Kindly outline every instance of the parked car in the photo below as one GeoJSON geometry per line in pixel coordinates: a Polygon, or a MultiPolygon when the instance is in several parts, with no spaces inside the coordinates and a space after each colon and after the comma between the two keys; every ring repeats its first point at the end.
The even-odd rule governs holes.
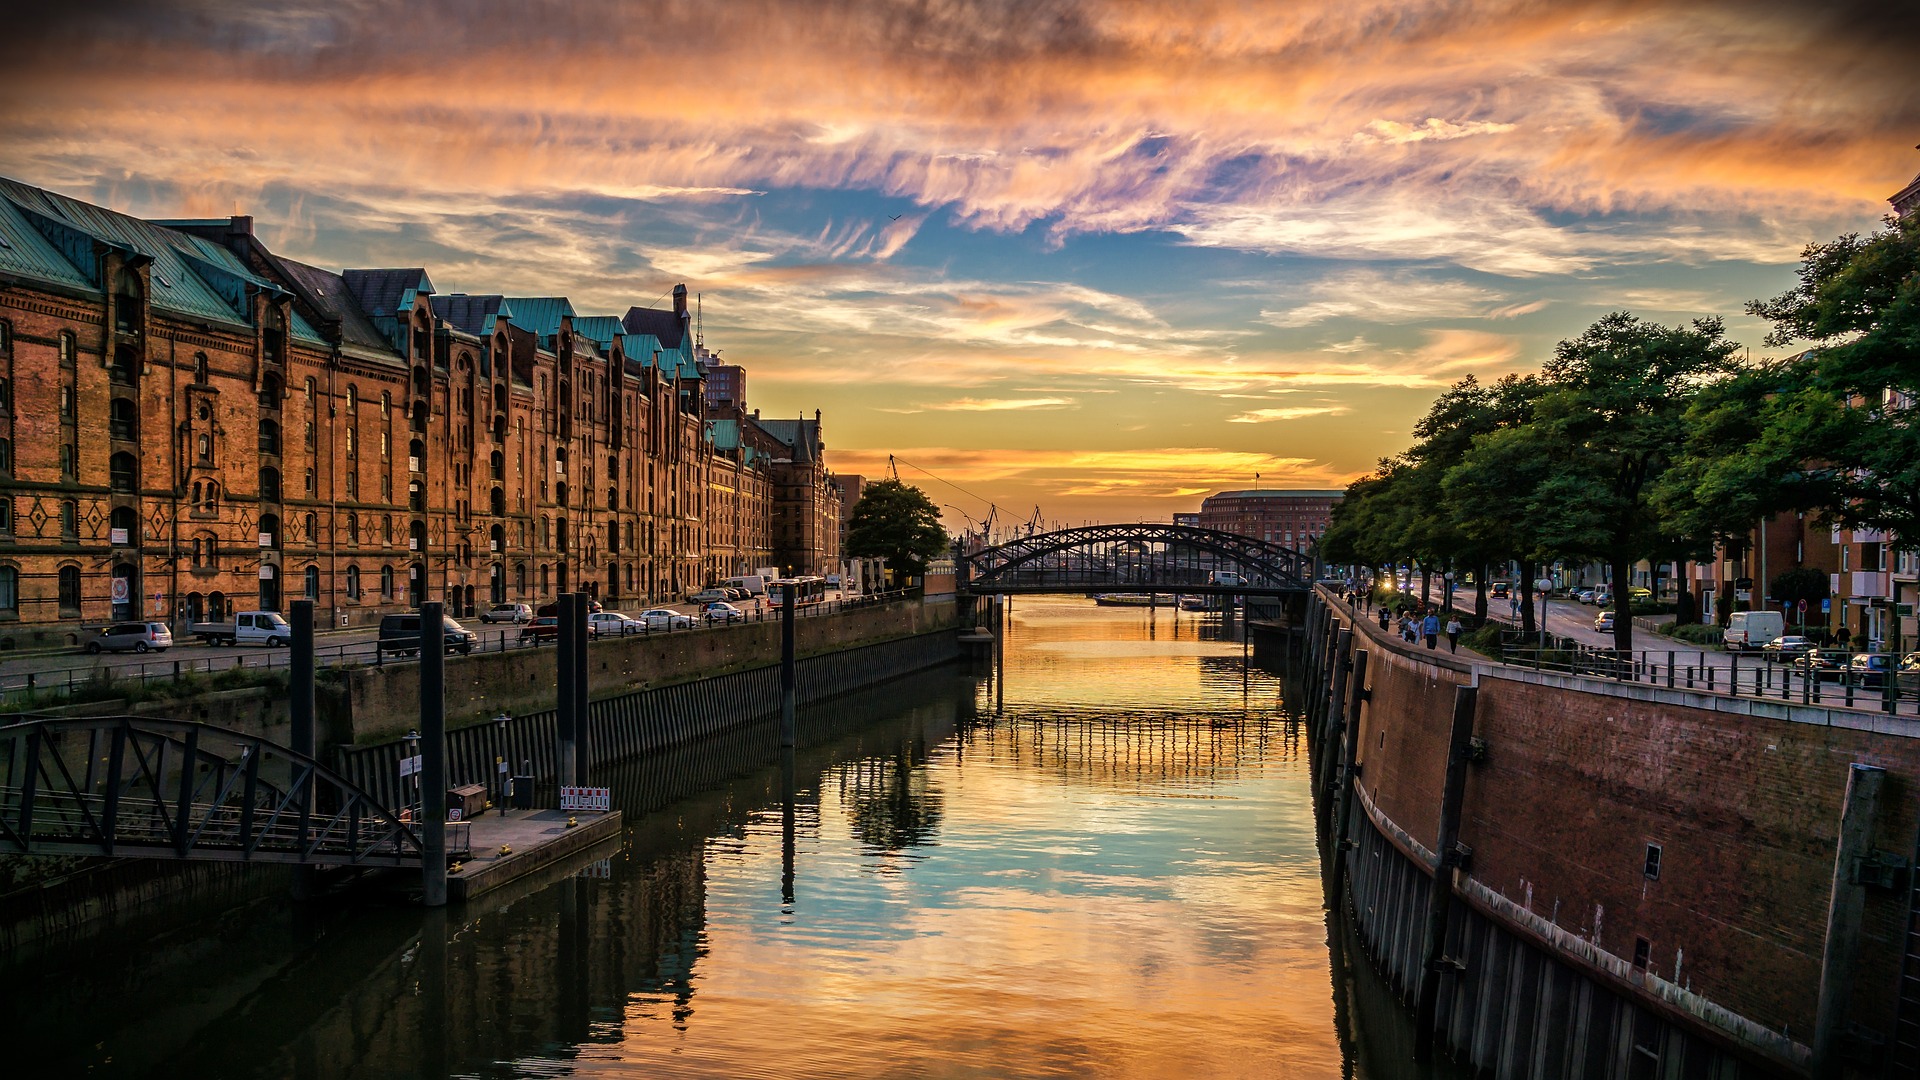
{"type": "Polygon", "coordinates": [[[1573,595],[1573,599],[1580,603],[1587,604],[1591,604],[1594,592],[1591,588],[1577,590],[1573,595]]]}
{"type": "Polygon", "coordinates": [[[649,609],[641,613],[639,617],[649,632],[667,631],[691,628],[695,624],[692,616],[669,609],[649,609]]]}
{"type": "Polygon", "coordinates": [[[173,644],[171,632],[163,622],[131,622],[111,625],[101,629],[98,636],[85,642],[84,650],[91,655],[104,651],[131,651],[141,653],[152,651],[163,651],[173,644]]]}
{"type": "Polygon", "coordinates": [[[1854,685],[1875,690],[1884,687],[1888,674],[1893,671],[1895,658],[1889,653],[1860,653],[1854,655],[1848,665],[1848,673],[1854,685]]]}
{"type": "Polygon", "coordinates": [[[1633,586],[1628,589],[1629,600],[1632,602],[1652,601],[1653,595],[1651,590],[1643,587],[1633,586]]]}
{"type": "Polygon", "coordinates": [[[529,605],[522,603],[504,603],[495,605],[479,617],[483,624],[500,623],[521,624],[531,622],[534,617],[532,609],[529,605]]]}
{"type": "Polygon", "coordinates": [[[1901,659],[1897,672],[1897,685],[1903,691],[1920,694],[1920,650],[1909,653],[1901,659]]]}
{"type": "Polygon", "coordinates": [[[1843,675],[1851,659],[1849,651],[1838,649],[1815,649],[1801,654],[1792,661],[1793,669],[1804,677],[1810,676],[1822,681],[1837,680],[1843,675]]]}
{"type": "Polygon", "coordinates": [[[709,587],[688,595],[687,602],[697,604],[708,604],[716,602],[726,602],[732,598],[726,590],[716,587],[709,587]]]}
{"type": "Polygon", "coordinates": [[[723,601],[708,602],[703,609],[703,618],[708,622],[729,622],[747,619],[747,614],[730,603],[723,601]]]}
{"type": "Polygon", "coordinates": [[[1510,597],[1510,583],[1506,582],[1495,582],[1491,584],[1490,598],[1499,599],[1505,599],[1510,597]]]}
{"type": "Polygon", "coordinates": [[[591,632],[596,636],[622,636],[643,633],[648,629],[645,623],[618,612],[597,612],[589,614],[588,623],[591,632]]]}
{"type": "Polygon", "coordinates": [[[1615,613],[1610,610],[1603,610],[1596,616],[1593,626],[1596,631],[1611,632],[1615,626],[1615,613]]]}
{"type": "MultiPolygon", "coordinates": [[[[406,655],[417,654],[421,647],[421,616],[417,613],[388,615],[382,618],[378,633],[377,652],[406,655]]],[[[448,653],[471,654],[478,641],[478,635],[467,630],[451,617],[442,615],[443,648],[448,653]]]]}
{"type": "MultiPolygon", "coordinates": [[[[558,617],[558,603],[548,603],[542,605],[534,611],[535,618],[558,617]]],[[[589,600],[588,605],[589,614],[602,612],[603,606],[597,601],[589,600]]]]}
{"type": "Polygon", "coordinates": [[[1815,648],[1815,644],[1810,638],[1800,635],[1786,635],[1762,646],[1761,651],[1765,660],[1776,662],[1789,662],[1795,657],[1815,648]]]}
{"type": "Polygon", "coordinates": [[[1596,606],[1606,606],[1611,604],[1613,599],[1610,587],[1602,586],[1593,590],[1591,597],[1586,602],[1596,606]]]}
{"type": "Polygon", "coordinates": [[[264,611],[247,611],[236,613],[232,622],[195,622],[189,632],[209,645],[258,644],[273,647],[291,644],[292,628],[278,612],[264,611]]]}
{"type": "MultiPolygon", "coordinates": [[[[557,641],[559,636],[559,621],[556,615],[537,616],[530,622],[522,626],[516,642],[522,645],[538,645],[557,641]]],[[[589,640],[597,639],[599,632],[592,620],[593,616],[599,613],[589,613],[587,632],[589,640]]]]}

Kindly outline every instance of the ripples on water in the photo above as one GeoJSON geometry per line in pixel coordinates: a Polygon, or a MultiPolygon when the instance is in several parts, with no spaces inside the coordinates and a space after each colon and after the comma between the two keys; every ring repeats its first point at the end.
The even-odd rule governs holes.
{"type": "MultiPolygon", "coordinates": [[[[65,1060],[104,1073],[198,1076],[856,1076],[1334,1077],[1342,1074],[1302,729],[1284,718],[1279,675],[1242,666],[1242,645],[1196,615],[1109,608],[1065,599],[1016,601],[1003,687],[983,675],[940,674],[904,681],[803,716],[803,746],[784,768],[771,732],[744,732],[628,767],[609,778],[630,824],[624,851],[588,875],[441,915],[398,907],[293,914],[276,902],[226,916],[223,930],[161,939],[139,957],[96,955],[89,999],[102,1014],[166,1000],[183,1035],[152,1040],[152,1024],[107,1021],[66,1035],[65,1060]]],[[[80,996],[44,1005],[53,1027],[80,996]]]]}

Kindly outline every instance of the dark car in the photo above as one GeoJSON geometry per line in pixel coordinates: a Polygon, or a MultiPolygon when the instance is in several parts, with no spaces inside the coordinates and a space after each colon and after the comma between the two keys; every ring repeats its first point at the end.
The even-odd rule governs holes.
{"type": "Polygon", "coordinates": [[[1815,645],[1811,639],[1802,635],[1785,635],[1762,646],[1760,650],[1764,659],[1773,662],[1786,662],[1813,649],[1815,645]]]}
{"type": "Polygon", "coordinates": [[[1845,673],[1850,662],[1851,654],[1845,650],[1833,649],[1816,649],[1799,655],[1792,660],[1792,668],[1804,677],[1810,675],[1822,681],[1838,680],[1845,673]]]}
{"type": "MultiPolygon", "coordinates": [[[[419,613],[387,615],[381,619],[377,647],[380,653],[393,653],[401,655],[417,654],[421,647],[421,621],[419,613]]],[[[477,635],[467,630],[452,618],[442,615],[443,645],[447,653],[471,654],[478,640],[477,635]]]]}
{"type": "Polygon", "coordinates": [[[1491,587],[1490,597],[1497,599],[1504,599],[1509,597],[1510,591],[1510,585],[1506,582],[1494,582],[1491,587]]]}
{"type": "MultiPolygon", "coordinates": [[[[552,615],[538,616],[530,622],[522,626],[518,640],[520,645],[538,645],[557,641],[559,636],[559,619],[552,615]]],[[[596,639],[600,634],[593,624],[589,623],[587,631],[589,639],[596,639]]]]}
{"type": "Polygon", "coordinates": [[[1895,669],[1895,659],[1891,654],[1877,653],[1861,653],[1853,656],[1847,667],[1850,680],[1857,686],[1865,688],[1880,688],[1884,686],[1889,673],[1895,669]]]}

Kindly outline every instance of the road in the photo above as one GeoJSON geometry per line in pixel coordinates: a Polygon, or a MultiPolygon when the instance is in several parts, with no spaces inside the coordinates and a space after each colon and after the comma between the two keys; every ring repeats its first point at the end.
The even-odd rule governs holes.
{"type": "MultiPolygon", "coordinates": [[[[34,689],[74,686],[109,673],[116,679],[169,679],[187,672],[215,672],[235,667],[286,668],[289,663],[289,649],[247,645],[210,647],[191,638],[176,638],[176,646],[162,652],[89,655],[78,649],[69,652],[20,656],[0,661],[0,697],[34,689]]],[[[316,665],[323,667],[346,663],[364,664],[410,662],[377,655],[377,626],[316,634],[316,665]]],[[[479,635],[476,652],[497,652],[519,647],[520,626],[503,624],[487,625],[476,617],[460,621],[463,627],[479,635]]],[[[699,605],[681,604],[637,605],[625,610],[628,615],[663,606],[694,617],[699,631],[699,605]]],[[[842,596],[830,591],[827,604],[801,608],[797,614],[808,615],[835,610],[842,596]]],[[[734,601],[757,619],[778,618],[778,608],[762,607],[756,615],[752,601],[734,601]]]]}

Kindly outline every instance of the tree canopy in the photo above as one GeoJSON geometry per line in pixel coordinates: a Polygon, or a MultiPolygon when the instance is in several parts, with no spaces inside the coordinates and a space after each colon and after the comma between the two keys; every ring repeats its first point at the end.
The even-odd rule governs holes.
{"type": "Polygon", "coordinates": [[[848,530],[847,552],[854,557],[884,557],[890,570],[901,575],[924,574],[929,560],[945,552],[949,543],[936,505],[918,488],[893,478],[866,484],[854,508],[848,530]]]}

